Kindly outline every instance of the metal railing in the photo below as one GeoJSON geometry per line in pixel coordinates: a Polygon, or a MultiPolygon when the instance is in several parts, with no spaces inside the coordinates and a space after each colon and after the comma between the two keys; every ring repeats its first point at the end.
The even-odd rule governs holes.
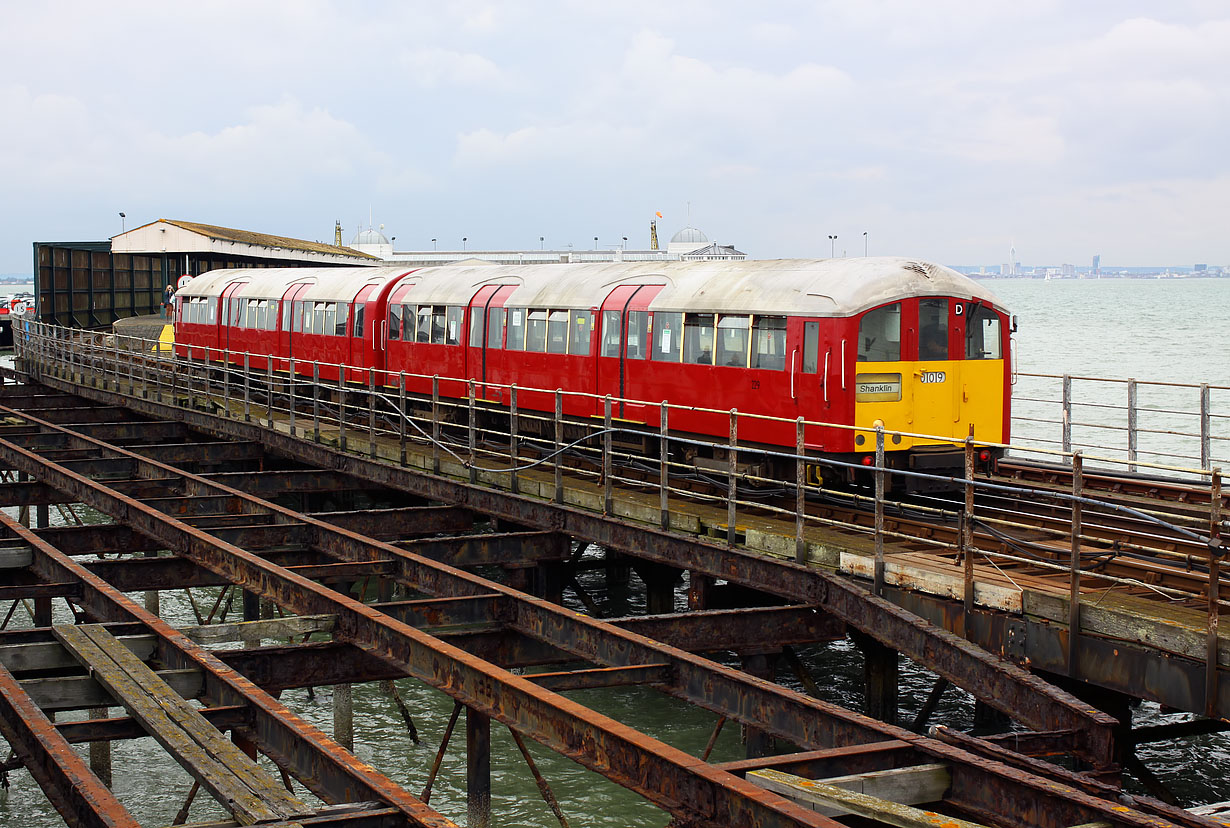
{"type": "Polygon", "coordinates": [[[1194,465],[1205,471],[1230,465],[1230,412],[1230,385],[1192,384],[1080,376],[1021,373],[1013,397],[1013,444],[1022,455],[1037,454],[1031,449],[1050,448],[1069,454],[1075,449],[1098,453],[1100,461],[1118,463],[1131,472],[1149,468],[1181,472],[1194,465]]]}
{"type": "MultiPolygon", "coordinates": [[[[885,450],[891,437],[928,438],[924,435],[723,410],[405,372],[391,373],[313,362],[309,377],[302,362],[192,347],[186,359],[151,349],[148,341],[32,323],[15,337],[19,370],[36,378],[49,375],[75,384],[245,422],[377,460],[570,505],[589,506],[606,514],[655,522],[665,529],[688,529],[675,507],[686,500],[725,513],[725,541],[739,543],[739,517],[754,514],[794,523],[794,559],[803,564],[813,560],[807,533],[823,528],[867,534],[874,538],[873,590],[881,595],[890,577],[885,544],[903,539],[953,557],[963,570],[959,593],[969,611],[975,606],[975,562],[987,567],[1023,593],[1012,576],[1023,569],[1068,576],[1070,628],[1079,630],[1082,587],[1143,589],[1166,601],[1207,600],[1209,611],[1208,675],[1215,676],[1217,621],[1221,606],[1219,557],[1223,556],[1220,469],[1178,469],[1211,484],[1209,521],[1179,518],[1098,500],[1083,485],[1087,456],[1065,435],[1063,449],[986,443],[970,437],[952,440],[964,450],[964,474],[954,477],[886,467],[885,450]],[[976,452],[988,446],[1062,459],[1073,469],[1071,491],[1010,487],[974,476],[976,452]],[[1128,515],[1209,549],[1208,556],[1176,551],[1168,543],[1124,545],[1109,553],[1085,534],[1081,513],[1088,507],[1128,515]],[[978,514],[974,495],[1008,494],[1059,507],[1072,515],[1069,530],[1041,529],[998,514],[978,514]],[[869,467],[805,452],[804,433],[814,427],[859,431],[875,437],[874,464],[869,467]],[[1108,557],[1143,558],[1181,571],[1208,571],[1207,588],[1165,586],[1105,571],[1108,557]],[[895,481],[906,477],[944,483],[964,498],[934,498],[903,505],[885,497],[895,481]],[[669,423],[683,413],[717,415],[729,423],[727,440],[702,440],[671,433],[669,423]],[[906,512],[955,528],[955,541],[911,535],[889,527],[888,519],[906,512]],[[749,445],[740,435],[767,423],[793,432],[794,446],[749,445]],[[612,412],[620,402],[654,409],[658,422],[648,429],[617,424],[612,412]],[[827,517],[814,503],[869,507],[875,512],[873,526],[827,517]],[[831,488],[814,469],[828,469],[843,478],[854,472],[871,485],[831,488]],[[656,509],[635,508],[616,491],[656,495],[656,509]],[[767,476],[756,468],[769,461],[793,475],[767,476]],[[998,541],[997,548],[976,547],[974,529],[998,541]],[[690,459],[700,451],[725,460],[699,464],[690,459]],[[507,402],[494,406],[483,398],[497,389],[507,402]],[[1041,540],[1020,541],[1012,534],[1026,528],[1041,540]],[[1071,549],[1067,561],[1053,554],[1059,542],[1071,549]],[[528,394],[538,402],[532,408],[523,404],[528,394]],[[411,394],[410,385],[431,390],[411,394]]],[[[1178,468],[1136,460],[1138,467],[1178,468]]],[[[1078,410],[1066,392],[1064,411],[1078,410]]],[[[1215,418],[1204,402],[1202,421],[1215,418]]],[[[723,527],[710,511],[708,521],[723,527]]]]}

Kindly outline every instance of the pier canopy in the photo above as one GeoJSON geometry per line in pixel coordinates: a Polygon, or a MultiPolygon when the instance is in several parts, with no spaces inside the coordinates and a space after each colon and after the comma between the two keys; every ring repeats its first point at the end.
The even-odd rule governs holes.
{"type": "Polygon", "coordinates": [[[150,254],[177,253],[207,253],[284,261],[289,260],[314,263],[360,265],[380,261],[376,256],[347,247],[186,221],[160,219],[114,236],[111,241],[111,253],[150,254]]]}

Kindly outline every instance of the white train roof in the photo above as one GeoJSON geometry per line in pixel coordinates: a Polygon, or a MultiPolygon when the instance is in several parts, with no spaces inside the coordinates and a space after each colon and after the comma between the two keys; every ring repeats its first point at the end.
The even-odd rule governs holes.
{"type": "Polygon", "coordinates": [[[319,301],[351,301],[362,285],[403,281],[415,285],[400,301],[409,304],[465,305],[483,285],[517,285],[505,306],[580,308],[598,307],[612,290],[621,285],[647,284],[664,286],[650,305],[651,310],[695,312],[737,312],[818,316],[845,316],[903,298],[918,296],[949,296],[1001,306],[994,294],[975,281],[947,267],[906,258],[860,257],[816,260],[792,259],[775,260],[515,265],[465,263],[413,270],[403,267],[245,269],[207,272],[179,291],[186,296],[218,295],[231,282],[248,282],[233,295],[251,298],[280,298],[292,283],[307,282],[313,285],[301,298],[319,301]]]}

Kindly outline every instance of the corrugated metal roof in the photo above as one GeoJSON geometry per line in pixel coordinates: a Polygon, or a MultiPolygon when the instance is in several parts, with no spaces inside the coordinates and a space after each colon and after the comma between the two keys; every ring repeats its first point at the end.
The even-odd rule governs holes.
{"type": "Polygon", "coordinates": [[[255,246],[274,248],[279,247],[287,249],[379,260],[378,257],[350,248],[315,242],[210,225],[193,222],[165,219],[160,221],[212,238],[227,241],[239,242],[255,246]]]}

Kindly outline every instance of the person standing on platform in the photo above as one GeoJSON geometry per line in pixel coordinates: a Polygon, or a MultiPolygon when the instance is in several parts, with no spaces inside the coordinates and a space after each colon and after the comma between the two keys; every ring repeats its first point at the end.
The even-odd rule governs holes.
{"type": "Polygon", "coordinates": [[[171,316],[171,307],[175,290],[174,285],[168,284],[165,288],[163,297],[162,308],[162,317],[169,319],[171,316]]]}

